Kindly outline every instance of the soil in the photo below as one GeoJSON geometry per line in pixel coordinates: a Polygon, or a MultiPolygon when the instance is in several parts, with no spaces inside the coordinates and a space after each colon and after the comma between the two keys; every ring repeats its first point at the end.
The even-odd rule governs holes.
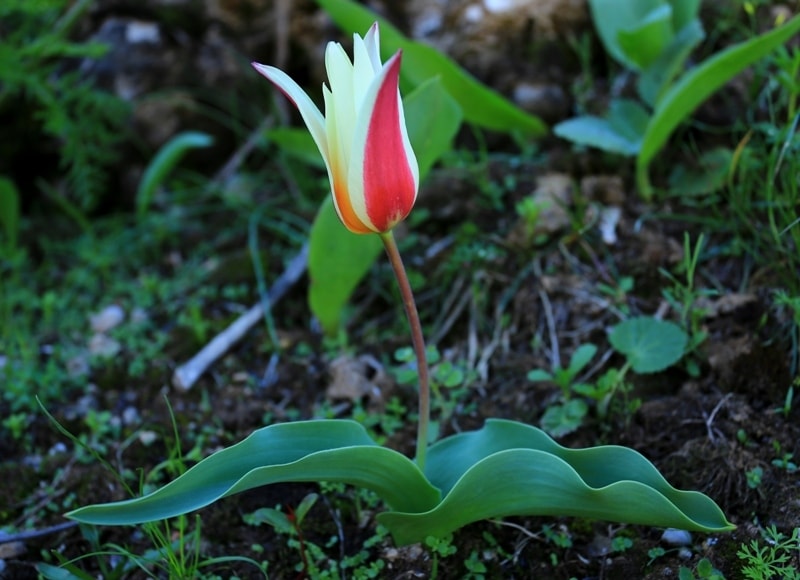
{"type": "MultiPolygon", "coordinates": [[[[737,529],[728,534],[696,535],[683,547],[664,542],[663,530],[570,518],[516,518],[471,524],[453,535],[457,554],[438,560],[426,546],[394,547],[388,535],[365,547],[364,542],[375,537],[377,505],[355,509],[355,491],[307,484],[279,484],[229,497],[190,517],[189,528],[202,527],[202,556],[242,556],[269,563],[269,578],[306,578],[301,551],[268,525],[244,525],[242,517],[264,507],[296,508],[310,493],[322,494],[302,523],[302,543],[320,545],[334,562],[367,550],[369,561],[384,560],[383,578],[429,578],[436,567],[439,579],[462,578],[467,573],[463,563],[475,550],[486,566],[486,578],[668,578],[706,558],[729,579],[742,578],[739,546],[762,538],[761,529],[773,525],[788,535],[800,525],[800,478],[775,460],[785,453],[800,457],[800,405],[784,411],[786,392],[792,383],[788,321],[771,300],[777,283],[769,270],[752,273],[739,255],[706,255],[696,285],[718,291],[701,305],[706,313],[699,325],[708,335],[695,354],[696,372],[682,364],[656,375],[636,376],[629,398],[642,404],[627,412],[619,399],[603,421],[591,413],[582,427],[558,441],[569,448],[619,443],[644,453],[676,488],[698,490],[714,498],[737,529]],[[633,544],[622,552],[610,549],[615,538],[630,538],[633,544]],[[755,486],[746,473],[762,469],[761,481],[755,486]],[[569,538],[568,545],[556,545],[553,533],[569,538]]],[[[640,220],[653,212],[677,216],[689,211],[677,201],[647,206],[633,193],[630,164],[595,153],[577,153],[557,140],[538,143],[546,155],[522,160],[499,154],[485,170],[491,181],[510,185],[499,206],[492,206],[476,192],[475,173],[451,169],[437,169],[420,195],[419,206],[430,214],[418,227],[399,229],[406,261],[424,281],[418,296],[427,335],[447,360],[464,363],[475,372],[453,415],[443,425],[443,435],[480,427],[488,417],[506,418],[536,425],[560,392],[554,385],[529,382],[525,375],[533,368],[550,369],[556,350],[563,365],[577,346],[590,341],[609,351],[606,331],[626,313],[661,314],[669,320],[679,318],[660,293],[667,282],[658,268],[674,271],[681,258],[684,231],[694,240],[702,232],[692,220],[640,220]],[[563,173],[571,179],[612,175],[622,184],[617,242],[606,245],[594,227],[577,236],[570,227],[544,232],[542,238],[520,240],[514,205],[529,195],[541,177],[563,173]],[[601,284],[616,287],[622,275],[635,279],[635,290],[612,297],[600,291],[601,284]],[[474,223],[474,234],[464,234],[459,224],[474,223]]],[[[270,359],[266,331],[258,325],[186,393],[169,387],[172,371],[197,349],[175,333],[156,369],[146,380],[132,381],[125,376],[125,352],[102,376],[93,376],[93,407],[122,422],[125,409],[133,406],[141,418],[98,451],[117,470],[152,470],[171,455],[173,413],[182,441],[200,442],[201,456],[237,441],[266,423],[318,417],[323,410],[342,418],[363,407],[378,413],[394,395],[410,410],[416,407],[414,391],[388,378],[381,392],[330,398],[332,362],[340,355],[310,326],[304,279],[282,299],[275,320],[282,345],[274,385],[259,386],[270,359]],[[155,443],[146,446],[138,433],[155,431],[155,443]]],[[[63,506],[118,500],[129,497],[113,472],[72,451],[72,443],[41,414],[29,426],[34,454],[8,438],[0,440],[0,522],[42,530],[65,523],[63,506]]],[[[349,356],[372,356],[380,369],[392,368],[394,350],[407,344],[405,335],[387,336],[382,328],[404,328],[388,270],[381,262],[356,293],[347,331],[349,356]]],[[[34,565],[54,550],[70,560],[93,549],[77,526],[1,545],[2,579],[37,578],[34,565]]],[[[138,528],[100,528],[101,543],[119,543],[138,555],[153,547],[138,528]]],[[[75,410],[81,392],[48,409],[72,434],[87,431],[75,410]]],[[[230,562],[203,570],[224,577],[263,578],[250,563],[230,562]]],[[[409,455],[413,452],[414,424],[388,433],[387,445],[409,455]]],[[[224,215],[196,225],[209,238],[226,229],[224,215]]],[[[78,565],[93,578],[103,574],[95,558],[85,558],[78,565]]],[[[247,248],[247,231],[225,239],[231,247],[247,248]]],[[[680,160],[683,152],[676,142],[666,156],[680,160]]],[[[208,309],[218,331],[224,327],[215,308],[208,309]]],[[[500,149],[513,147],[501,137],[491,137],[500,149]]],[[[459,142],[469,147],[473,136],[465,130],[459,142]]],[[[178,252],[192,252],[189,237],[178,252]]],[[[125,578],[148,577],[134,569],[125,578]]],[[[800,567],[800,553],[793,553],[793,564],[800,567]]],[[[604,365],[620,363],[613,354],[604,365]]],[[[723,241],[711,238],[707,248],[723,241]]]]}

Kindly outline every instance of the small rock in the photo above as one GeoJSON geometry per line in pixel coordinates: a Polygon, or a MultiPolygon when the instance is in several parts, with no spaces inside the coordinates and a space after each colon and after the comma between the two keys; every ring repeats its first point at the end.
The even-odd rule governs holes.
{"type": "Polygon", "coordinates": [[[147,43],[159,44],[161,41],[161,37],[158,24],[151,22],[147,22],[135,20],[128,22],[125,31],[125,39],[128,44],[147,43]]]}
{"type": "Polygon", "coordinates": [[[68,449],[64,442],[57,442],[47,452],[48,456],[55,456],[67,453],[68,449]]]}
{"type": "Polygon", "coordinates": [[[90,371],[90,366],[86,352],[84,351],[68,360],[66,365],[69,376],[73,378],[80,378],[88,375],[90,371]]]}
{"type": "Polygon", "coordinates": [[[122,415],[122,423],[127,426],[135,425],[139,423],[141,418],[137,408],[132,406],[128,406],[123,410],[122,415]]]}
{"type": "Polygon", "coordinates": [[[626,199],[623,179],[615,175],[590,175],[582,178],[580,182],[580,190],[587,199],[607,205],[622,206],[626,199]]]}
{"type": "Polygon", "coordinates": [[[508,242],[512,245],[525,248],[529,247],[541,238],[549,238],[559,232],[568,228],[571,223],[570,216],[568,211],[572,203],[572,189],[573,185],[571,177],[565,174],[551,173],[538,178],[536,188],[529,197],[518,205],[518,211],[521,217],[508,236],[508,242]]]}
{"type": "Polygon", "coordinates": [[[19,541],[13,541],[0,544],[0,561],[8,559],[18,558],[26,553],[27,551],[25,544],[19,541]]]}
{"type": "Polygon", "coordinates": [[[104,333],[116,327],[124,321],[125,317],[125,312],[118,304],[113,304],[106,307],[99,312],[90,316],[90,323],[92,330],[96,333],[104,333]]]}
{"type": "Polygon", "coordinates": [[[156,432],[150,430],[140,431],[138,437],[140,442],[146,447],[150,445],[156,441],[158,437],[156,432]]]}
{"type": "Polygon", "coordinates": [[[88,347],[90,354],[103,358],[111,358],[118,354],[121,349],[121,344],[114,339],[104,334],[94,334],[90,341],[88,347]]]}
{"type": "Polygon", "coordinates": [[[555,123],[565,119],[569,114],[570,100],[562,88],[555,84],[536,84],[525,82],[521,82],[514,87],[512,99],[524,110],[541,118],[548,123],[555,123]]]}
{"type": "Polygon", "coordinates": [[[617,235],[616,230],[622,214],[620,207],[604,207],[600,213],[600,217],[598,226],[604,243],[608,245],[614,245],[617,241],[617,235]]]}
{"type": "Polygon", "coordinates": [[[692,536],[688,531],[672,528],[667,528],[663,533],[661,539],[662,542],[674,547],[691,545],[692,541],[692,536]]]}

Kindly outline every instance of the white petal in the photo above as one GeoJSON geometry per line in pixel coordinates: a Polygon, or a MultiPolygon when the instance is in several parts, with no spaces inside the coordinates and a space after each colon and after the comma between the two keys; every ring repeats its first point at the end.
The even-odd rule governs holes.
{"type": "Polygon", "coordinates": [[[330,89],[332,96],[326,100],[326,108],[325,112],[326,124],[330,128],[331,122],[335,124],[335,135],[328,130],[328,148],[336,148],[342,157],[343,164],[347,165],[352,147],[352,141],[357,112],[355,108],[353,89],[353,65],[341,45],[337,43],[328,43],[325,57],[330,89]]]}
{"type": "Polygon", "coordinates": [[[354,109],[358,111],[366,93],[373,79],[378,71],[373,69],[373,65],[363,39],[357,35],[354,35],[354,59],[353,82],[354,109]]]}
{"type": "Polygon", "coordinates": [[[376,74],[381,70],[382,66],[379,47],[380,47],[379,36],[379,26],[376,21],[370,28],[364,38],[364,43],[366,47],[370,60],[372,64],[374,73],[376,74]]]}
{"type": "Polygon", "coordinates": [[[322,114],[310,98],[300,86],[284,72],[274,67],[257,63],[252,63],[253,67],[261,74],[273,83],[292,101],[299,111],[304,122],[308,128],[327,165],[328,161],[328,140],[326,135],[325,120],[322,114]]]}

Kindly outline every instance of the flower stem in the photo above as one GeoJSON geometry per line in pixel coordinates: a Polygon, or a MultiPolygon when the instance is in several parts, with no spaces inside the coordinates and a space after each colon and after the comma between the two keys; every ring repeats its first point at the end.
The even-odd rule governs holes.
{"type": "Polygon", "coordinates": [[[392,231],[379,234],[383,243],[390,263],[393,269],[398,285],[410,327],[412,343],[417,361],[419,384],[418,427],[416,446],[416,461],[419,468],[423,471],[425,464],[430,416],[430,392],[428,368],[424,338],[415,300],[402,259],[399,252],[392,231]]]}

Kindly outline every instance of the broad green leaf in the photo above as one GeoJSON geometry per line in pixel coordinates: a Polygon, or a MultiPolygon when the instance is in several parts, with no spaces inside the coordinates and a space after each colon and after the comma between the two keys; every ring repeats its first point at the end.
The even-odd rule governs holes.
{"type": "Polygon", "coordinates": [[[426,176],[436,161],[445,153],[452,149],[452,142],[460,127],[462,119],[462,112],[457,102],[452,98],[444,87],[439,77],[434,77],[422,83],[403,100],[406,122],[410,140],[418,162],[421,179],[426,176]]]}
{"type": "Polygon", "coordinates": [[[614,131],[636,146],[637,152],[650,120],[650,116],[646,109],[636,101],[629,99],[613,99],[610,104],[607,118],[614,131]]]}
{"type": "Polygon", "coordinates": [[[676,197],[696,196],[715,192],[725,185],[729,177],[731,165],[734,160],[734,150],[722,147],[718,147],[702,153],[697,161],[697,166],[690,167],[680,164],[675,166],[669,177],[669,193],[676,197]]]}
{"type": "Polygon", "coordinates": [[[701,0],[669,0],[672,6],[673,20],[673,26],[674,30],[679,31],[685,27],[688,24],[698,17],[701,0]]]}
{"type": "Polygon", "coordinates": [[[627,59],[637,65],[637,70],[644,69],[654,62],[672,41],[674,36],[672,24],[673,20],[672,9],[667,3],[656,8],[648,14],[631,28],[621,29],[618,33],[618,42],[627,59]]]}
{"type": "Polygon", "coordinates": [[[709,532],[719,532],[733,529],[718,506],[706,496],[698,492],[680,491],[671,486],[648,460],[635,451],[624,447],[608,446],[574,450],[559,445],[539,429],[511,421],[489,420],[482,430],[453,436],[431,446],[425,471],[431,482],[446,494],[441,503],[426,513],[387,512],[378,515],[378,521],[386,526],[399,545],[422,541],[427,536],[441,537],[469,523],[488,518],[516,515],[572,515],[580,517],[709,532]]]}
{"type": "Polygon", "coordinates": [[[630,156],[636,155],[639,150],[640,143],[622,135],[614,128],[608,120],[594,116],[583,116],[564,121],[556,125],[553,129],[555,135],[581,145],[595,147],[610,152],[630,156]]]}
{"type": "Polygon", "coordinates": [[[20,223],[20,199],[19,192],[15,185],[10,179],[0,176],[0,225],[3,229],[7,247],[12,250],[16,248],[20,223]]]}
{"type": "Polygon", "coordinates": [[[416,465],[400,453],[378,446],[359,423],[342,420],[325,420],[278,424],[259,429],[242,441],[207,457],[178,478],[149,495],[125,501],[83,507],[68,513],[67,517],[80,522],[102,525],[124,525],[164,519],[202,508],[224,497],[267,484],[283,482],[341,482],[372,490],[394,509],[413,512],[429,510],[439,502],[439,491],[430,485],[416,465]]]}
{"type": "Polygon", "coordinates": [[[309,131],[305,128],[298,128],[281,127],[268,130],[265,136],[272,142],[288,154],[310,165],[321,169],[325,169],[325,163],[309,131]]]}
{"type": "Polygon", "coordinates": [[[147,166],[138,187],[136,195],[136,212],[139,219],[143,218],[146,214],[157,189],[163,183],[167,176],[180,161],[191,149],[209,147],[213,142],[213,137],[205,133],[189,131],[178,134],[162,146],[147,166]]]}
{"type": "Polygon", "coordinates": [[[629,319],[615,326],[608,337],[614,349],[626,356],[634,371],[638,373],[652,373],[661,371],[678,362],[683,355],[688,341],[688,335],[679,327],[673,323],[656,319],[651,317],[642,316],[629,319]]]}
{"type": "Polygon", "coordinates": [[[368,271],[381,251],[382,245],[380,238],[376,235],[362,235],[352,233],[343,226],[336,213],[332,199],[329,195],[321,206],[313,224],[309,236],[309,247],[308,268],[310,281],[309,292],[309,306],[327,334],[335,335],[339,329],[342,312],[356,286],[368,271]]]}
{"type": "Polygon", "coordinates": [[[439,76],[444,87],[460,106],[466,121],[488,129],[507,132],[521,131],[537,137],[546,134],[547,128],[540,119],[525,112],[477,80],[440,52],[428,45],[408,39],[385,19],[352,0],[316,0],[321,7],[326,10],[337,25],[345,32],[363,34],[376,21],[380,22],[381,52],[384,61],[398,50],[403,50],[403,64],[401,70],[401,78],[406,86],[415,87],[434,77],[439,76]]]}
{"type": "Polygon", "coordinates": [[[683,69],[684,64],[691,52],[705,37],[705,32],[699,19],[695,19],[679,30],[670,44],[650,66],[643,70],[637,82],[638,93],[649,106],[655,106],[662,94],[669,86],[672,81],[683,69]]]}
{"type": "Polygon", "coordinates": [[[667,5],[666,0],[589,0],[593,23],[607,52],[619,63],[626,68],[635,70],[639,67],[635,62],[629,59],[619,42],[619,31],[635,29],[646,16],[661,7],[667,5]]]}
{"type": "Polygon", "coordinates": [[[659,100],[647,129],[637,160],[637,179],[640,191],[648,199],[652,193],[648,177],[648,167],[655,156],[665,144],[676,127],[682,122],[709,96],[744,69],[784,43],[800,31],[800,15],[797,15],[782,26],[747,41],[731,46],[705,61],[700,65],[680,78],[659,100]]]}

